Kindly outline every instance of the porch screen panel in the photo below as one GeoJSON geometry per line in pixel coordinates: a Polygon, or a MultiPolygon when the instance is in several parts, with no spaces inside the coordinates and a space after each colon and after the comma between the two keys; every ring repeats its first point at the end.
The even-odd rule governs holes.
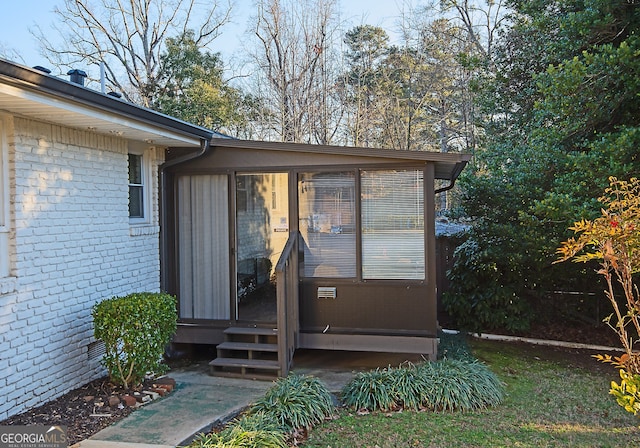
{"type": "Polygon", "coordinates": [[[362,248],[362,275],[364,279],[425,279],[424,212],[423,170],[392,170],[361,172],[362,248]]]}
{"type": "Polygon", "coordinates": [[[304,263],[303,276],[308,277],[341,278],[351,278],[356,276],[355,182],[355,172],[323,172],[299,174],[298,183],[299,209],[299,228],[304,241],[304,263]]]}
{"type": "Polygon", "coordinates": [[[198,175],[179,177],[178,182],[178,204],[179,222],[178,241],[179,249],[180,317],[198,319],[230,319],[230,297],[229,252],[228,183],[226,175],[198,175]]]}

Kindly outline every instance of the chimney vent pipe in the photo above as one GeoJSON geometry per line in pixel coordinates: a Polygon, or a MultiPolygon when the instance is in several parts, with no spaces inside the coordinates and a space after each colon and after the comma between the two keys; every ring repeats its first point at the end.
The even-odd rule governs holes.
{"type": "Polygon", "coordinates": [[[67,75],[71,76],[70,77],[71,82],[79,85],[84,86],[84,81],[87,76],[86,72],[82,70],[77,69],[73,69],[68,71],[67,75]]]}

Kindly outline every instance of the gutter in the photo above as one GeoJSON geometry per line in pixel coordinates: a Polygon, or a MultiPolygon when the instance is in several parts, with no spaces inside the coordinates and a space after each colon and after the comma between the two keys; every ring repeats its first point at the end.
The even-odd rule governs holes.
{"type": "Polygon", "coordinates": [[[0,58],[0,76],[6,84],[67,99],[91,108],[95,108],[139,121],[151,125],[176,132],[189,134],[201,139],[211,139],[215,133],[210,130],[128,102],[75,83],[45,73],[39,70],[17,64],[0,58]]]}

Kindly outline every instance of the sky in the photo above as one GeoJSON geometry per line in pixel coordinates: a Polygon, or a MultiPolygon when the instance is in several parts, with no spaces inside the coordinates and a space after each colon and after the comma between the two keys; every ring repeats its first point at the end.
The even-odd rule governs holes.
{"type": "MultiPolygon", "coordinates": [[[[0,49],[7,50],[15,50],[19,56],[12,59],[16,62],[29,66],[42,65],[47,66],[47,61],[40,55],[38,42],[29,31],[37,24],[44,30],[51,28],[51,24],[56,21],[57,17],[52,11],[56,5],[61,6],[64,0],[0,0],[2,4],[2,14],[0,14],[0,49]]],[[[403,2],[399,0],[339,0],[341,7],[343,21],[347,20],[355,26],[364,23],[383,27],[393,37],[393,31],[403,2]]],[[[211,50],[215,52],[221,52],[225,62],[229,60],[241,41],[249,18],[254,13],[252,0],[235,0],[233,22],[223,28],[223,34],[213,42],[211,50]]]]}

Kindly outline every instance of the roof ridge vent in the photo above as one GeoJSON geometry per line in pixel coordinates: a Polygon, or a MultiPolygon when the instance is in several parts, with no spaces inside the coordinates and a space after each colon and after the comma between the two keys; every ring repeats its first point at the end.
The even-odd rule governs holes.
{"type": "Polygon", "coordinates": [[[47,74],[50,74],[51,72],[51,70],[45,67],[39,65],[32,67],[37,70],[38,70],[47,74]]]}

